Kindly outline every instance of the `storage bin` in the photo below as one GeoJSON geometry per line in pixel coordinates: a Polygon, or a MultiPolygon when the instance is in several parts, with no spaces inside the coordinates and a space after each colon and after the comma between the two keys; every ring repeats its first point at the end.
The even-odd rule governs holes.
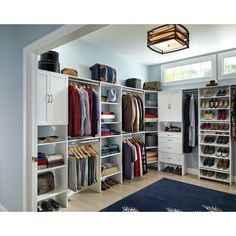
{"type": "Polygon", "coordinates": [[[158,139],[157,135],[149,134],[151,135],[146,135],[145,138],[145,143],[147,147],[156,146],[157,146],[157,143],[158,139]]]}

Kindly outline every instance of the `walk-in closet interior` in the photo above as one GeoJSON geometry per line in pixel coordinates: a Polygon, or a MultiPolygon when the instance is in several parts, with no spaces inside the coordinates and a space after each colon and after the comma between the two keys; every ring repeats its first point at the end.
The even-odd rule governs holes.
{"type": "Polygon", "coordinates": [[[32,166],[32,179],[30,189],[31,201],[28,205],[28,211],[192,211],[236,211],[236,163],[235,159],[236,125],[236,50],[232,44],[224,45],[218,35],[223,30],[226,38],[233,28],[236,33],[236,26],[204,25],[171,25],[105,25],[95,31],[39,54],[37,63],[34,101],[32,112],[33,121],[32,149],[38,155],[29,161],[32,166]],[[195,40],[196,32],[204,35],[205,42],[195,40]],[[175,37],[166,43],[165,33],[175,37]],[[128,43],[124,45],[122,38],[125,34],[128,43]]]}

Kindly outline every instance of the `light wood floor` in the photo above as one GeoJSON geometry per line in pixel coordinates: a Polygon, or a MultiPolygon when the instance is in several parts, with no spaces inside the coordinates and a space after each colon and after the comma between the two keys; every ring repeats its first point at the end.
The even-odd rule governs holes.
{"type": "Polygon", "coordinates": [[[131,181],[126,181],[122,184],[116,185],[107,190],[100,193],[97,193],[91,190],[86,190],[80,193],[73,195],[69,197],[69,208],[62,208],[61,211],[98,211],[129,195],[163,178],[163,177],[200,186],[221,191],[229,193],[236,195],[236,184],[229,186],[228,184],[215,182],[207,180],[198,180],[197,176],[189,175],[183,176],[179,176],[172,174],[165,173],[150,169],[148,175],[144,176],[145,177],[136,178],[131,181]]]}

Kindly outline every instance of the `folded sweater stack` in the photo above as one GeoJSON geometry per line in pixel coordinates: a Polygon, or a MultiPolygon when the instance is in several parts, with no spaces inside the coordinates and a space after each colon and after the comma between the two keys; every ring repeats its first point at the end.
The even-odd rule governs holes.
{"type": "Polygon", "coordinates": [[[39,171],[41,169],[49,168],[62,165],[64,164],[64,159],[63,155],[59,154],[57,154],[47,155],[47,154],[42,152],[38,152],[38,167],[39,171]]]}
{"type": "Polygon", "coordinates": [[[119,171],[119,170],[117,166],[117,164],[110,162],[105,162],[101,164],[101,172],[102,176],[106,176],[114,173],[119,171]]]}
{"type": "Polygon", "coordinates": [[[117,144],[112,144],[110,145],[106,145],[102,147],[101,151],[101,155],[103,156],[111,154],[119,153],[120,152],[119,145],[117,144]]]}
{"type": "Polygon", "coordinates": [[[101,121],[104,122],[114,122],[115,120],[115,116],[114,112],[101,112],[101,121]]]}

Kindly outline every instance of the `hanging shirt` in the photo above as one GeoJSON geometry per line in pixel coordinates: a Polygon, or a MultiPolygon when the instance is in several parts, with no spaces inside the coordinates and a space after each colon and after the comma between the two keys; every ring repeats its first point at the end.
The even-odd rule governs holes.
{"type": "Polygon", "coordinates": [[[195,147],[196,140],[195,139],[195,111],[194,96],[192,95],[190,100],[189,111],[189,122],[190,120],[189,129],[189,146],[191,147],[195,147]]]}

